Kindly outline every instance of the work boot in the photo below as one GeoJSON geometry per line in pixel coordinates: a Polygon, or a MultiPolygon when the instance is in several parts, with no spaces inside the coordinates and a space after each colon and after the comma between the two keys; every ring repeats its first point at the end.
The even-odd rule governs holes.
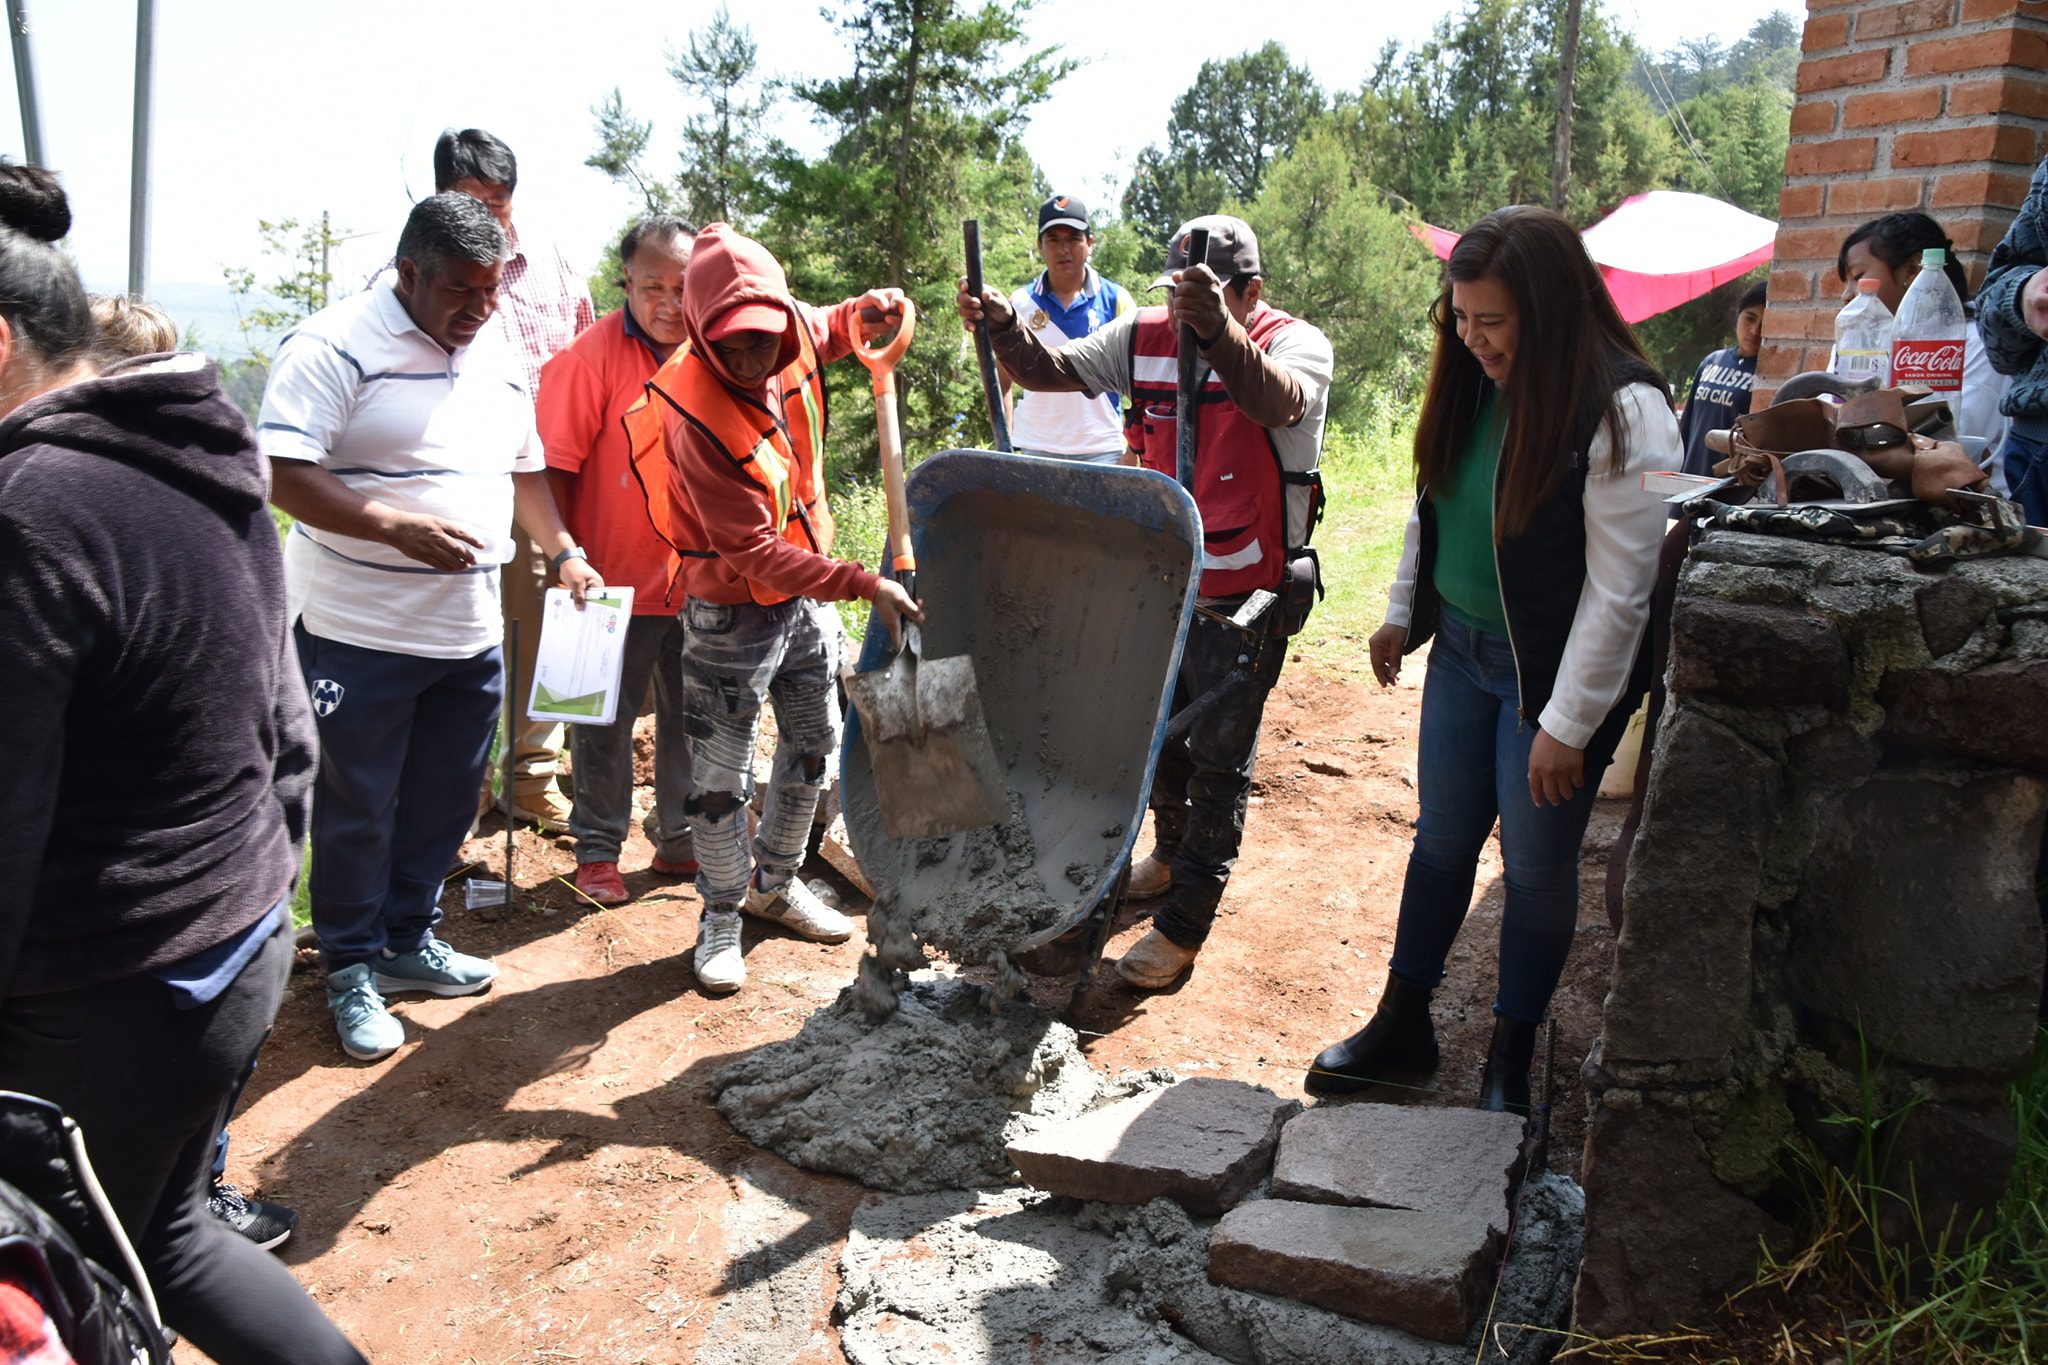
{"type": "Polygon", "coordinates": [[[1117,961],[1118,975],[1130,985],[1141,990],[1161,990],[1167,988],[1191,968],[1200,950],[1181,946],[1153,927],[1117,961]]]}
{"type": "Polygon", "coordinates": [[[746,973],[741,944],[741,917],[737,909],[707,908],[700,922],[700,936],[693,953],[693,969],[700,986],[709,994],[722,995],[736,991],[745,983],[746,973]]]}
{"type": "Polygon", "coordinates": [[[827,905],[798,878],[793,876],[773,887],[763,887],[761,874],[758,870],[750,881],[743,909],[748,913],[781,925],[809,940],[824,943],[841,943],[852,937],[854,926],[847,916],[827,905]]]}
{"type": "Polygon", "coordinates": [[[375,963],[375,986],[383,995],[422,994],[444,997],[458,997],[483,991],[491,985],[498,973],[496,966],[487,960],[458,952],[445,942],[431,936],[422,947],[408,952],[393,954],[388,951],[375,963]]]}
{"type": "Polygon", "coordinates": [[[1437,1068],[1439,1051],[1428,1008],[1432,990],[1390,971],[1381,1002],[1371,1021],[1358,1032],[1320,1052],[1304,1080],[1304,1089],[1314,1095],[1350,1094],[1393,1077],[1425,1075],[1437,1068]]]}
{"type": "Polygon", "coordinates": [[[1485,1063],[1477,1108],[1484,1110],[1513,1113],[1526,1117],[1530,1113],[1532,1059],[1538,1025],[1496,1014],[1494,1030],[1485,1063]]]}
{"type": "Polygon", "coordinates": [[[573,885],[576,891],[585,898],[602,906],[622,905],[631,899],[615,861],[595,861],[578,864],[573,885]]]}
{"type": "Polygon", "coordinates": [[[500,803],[508,821],[517,828],[538,827],[545,835],[556,836],[568,833],[571,804],[553,785],[536,792],[518,794],[500,803]]]}
{"type": "Polygon", "coordinates": [[[1131,868],[1125,894],[1128,900],[1151,900],[1164,895],[1172,886],[1170,862],[1160,857],[1156,847],[1153,852],[1134,863],[1131,868]]]}
{"type": "Polygon", "coordinates": [[[338,1036],[345,1053],[356,1060],[376,1061],[395,1052],[404,1042],[403,1026],[388,1010],[375,985],[370,963],[359,962],[328,976],[326,982],[328,1002],[336,1023],[338,1036]]]}

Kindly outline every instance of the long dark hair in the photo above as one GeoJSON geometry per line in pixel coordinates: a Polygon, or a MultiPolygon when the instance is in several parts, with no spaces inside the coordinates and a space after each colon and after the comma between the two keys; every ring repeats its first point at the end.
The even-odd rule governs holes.
{"type": "Polygon", "coordinates": [[[1837,274],[1845,282],[1848,277],[1847,251],[1862,242],[1869,253],[1895,271],[1908,262],[1918,263],[1923,249],[1938,248],[1945,252],[1943,269],[1961,301],[1968,304],[1972,298],[1966,275],[1956,256],[1953,242],[1936,221],[1924,213],[1901,211],[1863,224],[1845,238],[1838,253],[1837,274]]]}
{"type": "Polygon", "coordinates": [[[1526,528],[1538,507],[1556,492],[1572,462],[1578,442],[1603,421],[1610,435],[1611,470],[1623,461],[1617,392],[1630,381],[1654,382],[1669,398],[1669,390],[1621,317],[1577,231],[1558,212],[1524,204],[1490,212],[1460,238],[1447,261],[1445,287],[1430,311],[1437,338],[1415,439],[1418,488],[1444,488],[1470,437],[1487,376],[1458,336],[1451,313],[1450,285],[1490,278],[1501,282],[1515,302],[1519,329],[1510,374],[1502,394],[1508,420],[1501,455],[1495,537],[1509,538],[1526,528]]]}

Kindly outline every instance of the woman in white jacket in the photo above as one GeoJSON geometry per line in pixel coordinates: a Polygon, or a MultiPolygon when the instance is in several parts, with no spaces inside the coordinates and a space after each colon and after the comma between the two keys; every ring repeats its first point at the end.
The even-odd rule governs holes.
{"type": "Polygon", "coordinates": [[[1386,991],[1371,1023],[1319,1055],[1304,1084],[1313,1093],[1342,1093],[1434,1070],[1439,1054],[1427,1004],[1473,895],[1478,856],[1498,821],[1506,884],[1494,1033],[1481,1086],[1480,1106],[1527,1113],[1532,1044],[1571,945],[1578,909],[1578,852],[1599,778],[1649,681],[1645,634],[1665,515],[1660,500],[1640,487],[1644,471],[1678,469],[1683,452],[1666,385],[1621,319],[1576,231],[1552,210],[1520,205],[1490,213],[1461,238],[1447,262],[1448,287],[1431,314],[1438,336],[1415,442],[1418,494],[1385,623],[1369,642],[1372,666],[1382,686],[1396,681],[1402,656],[1434,636],[1424,688],[1418,755],[1419,811],[1386,991]]]}

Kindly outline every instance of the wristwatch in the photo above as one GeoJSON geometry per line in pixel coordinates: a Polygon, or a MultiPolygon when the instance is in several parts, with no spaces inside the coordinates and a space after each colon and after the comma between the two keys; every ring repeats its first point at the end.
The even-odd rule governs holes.
{"type": "Polygon", "coordinates": [[[551,569],[558,575],[568,560],[581,560],[588,561],[588,556],[585,550],[579,546],[573,545],[555,554],[551,561],[551,569]]]}

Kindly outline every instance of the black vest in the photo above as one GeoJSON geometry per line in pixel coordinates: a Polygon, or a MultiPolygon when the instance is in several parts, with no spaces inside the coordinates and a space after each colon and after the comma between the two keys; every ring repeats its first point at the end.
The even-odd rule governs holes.
{"type": "MultiPolygon", "coordinates": [[[[1516,661],[1521,718],[1534,725],[1551,696],[1586,578],[1584,490],[1589,470],[1589,449],[1606,411],[1604,404],[1595,403],[1581,415],[1574,438],[1572,463],[1553,495],[1538,507],[1523,531],[1498,543],[1496,560],[1509,638],[1516,661]]],[[[1417,577],[1404,653],[1413,651],[1435,634],[1440,605],[1433,578],[1437,531],[1433,506],[1425,488],[1417,498],[1420,532],[1417,577]]],[[[1651,658],[1649,631],[1644,634],[1625,690],[1615,705],[1632,709],[1650,684],[1651,658]]],[[[1641,382],[1662,387],[1658,372],[1630,356],[1620,361],[1617,389],[1641,382]]]]}

